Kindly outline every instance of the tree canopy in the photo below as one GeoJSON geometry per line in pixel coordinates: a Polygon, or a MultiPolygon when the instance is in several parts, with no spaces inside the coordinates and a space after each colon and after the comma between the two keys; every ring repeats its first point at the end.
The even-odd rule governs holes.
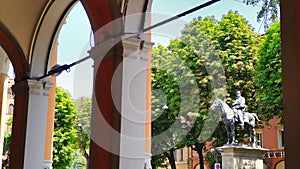
{"type": "Polygon", "coordinates": [[[282,116],[282,79],[281,56],[282,58],[281,51],[280,23],[279,21],[278,21],[271,25],[271,26],[266,32],[263,43],[261,44],[259,53],[260,55],[259,63],[256,68],[258,74],[255,80],[258,89],[257,92],[257,99],[259,111],[267,121],[275,116],[282,116]]]}
{"type": "Polygon", "coordinates": [[[279,11],[280,0],[243,0],[247,5],[251,5],[256,6],[256,5],[261,6],[261,8],[257,16],[257,20],[259,23],[262,19],[265,25],[265,28],[268,28],[270,22],[272,23],[277,20],[279,19],[279,11]]]}
{"type": "Polygon", "coordinates": [[[84,98],[80,98],[78,101],[78,120],[80,124],[81,122],[82,128],[83,130],[90,135],[90,125],[91,121],[92,103],[92,98],[90,97],[86,97],[84,98]]]}
{"type": "Polygon", "coordinates": [[[54,129],[53,146],[53,168],[64,169],[71,165],[74,159],[75,146],[74,146],[76,134],[76,125],[77,127],[76,121],[75,102],[70,98],[70,94],[64,90],[60,87],[56,87],[56,95],[55,102],[56,100],[55,109],[54,129]]]}

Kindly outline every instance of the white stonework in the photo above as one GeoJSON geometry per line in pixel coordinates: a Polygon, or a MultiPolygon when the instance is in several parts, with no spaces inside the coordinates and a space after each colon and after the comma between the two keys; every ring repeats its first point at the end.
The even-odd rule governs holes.
{"type": "MultiPolygon", "coordinates": [[[[113,57],[118,57],[118,49],[123,49],[123,55],[122,62],[116,69],[114,73],[111,86],[112,90],[112,95],[115,107],[121,114],[121,133],[118,133],[120,138],[120,158],[119,169],[139,169],[144,168],[145,160],[145,138],[146,104],[146,72],[148,64],[148,59],[153,43],[144,41],[140,39],[131,37],[122,37],[120,38],[110,39],[98,44],[89,51],[89,54],[94,61],[94,76],[96,76],[97,70],[101,63],[109,59],[113,59],[113,57]]],[[[98,136],[91,135],[96,141],[98,136]]],[[[150,165],[151,155],[147,160],[150,165]]],[[[102,132],[109,129],[101,128],[102,132]]],[[[101,117],[98,117],[97,121],[101,121],[101,117]]],[[[93,107],[98,106],[93,103],[93,107]]],[[[93,98],[93,102],[95,102],[95,98],[93,98]]],[[[96,116],[91,119],[96,119],[96,116]]],[[[112,150],[114,152],[118,152],[113,150],[112,150]]]]}
{"type": "Polygon", "coordinates": [[[263,166],[263,155],[267,150],[268,149],[250,147],[234,146],[222,146],[224,147],[219,147],[220,150],[221,148],[224,152],[221,153],[222,157],[222,164],[221,168],[224,169],[264,169],[263,166]]]}
{"type": "Polygon", "coordinates": [[[152,155],[148,153],[145,153],[144,165],[144,169],[152,169],[151,162],[151,157],[152,155]]]}
{"type": "Polygon", "coordinates": [[[48,91],[52,85],[50,82],[39,81],[33,80],[28,80],[29,92],[28,110],[27,125],[25,145],[24,169],[43,168],[44,166],[44,151],[45,143],[46,127],[46,123],[48,107],[48,91]]]}
{"type": "MultiPolygon", "coordinates": [[[[122,113],[121,122],[121,133],[120,162],[120,168],[125,169],[129,168],[134,169],[140,169],[144,167],[145,161],[145,136],[146,114],[146,82],[148,59],[149,53],[153,44],[153,43],[143,41],[143,40],[135,38],[125,38],[122,40],[123,48],[123,62],[120,72],[122,71],[122,100],[121,115],[122,113]]],[[[150,164],[147,164],[148,168],[149,168],[150,164]]]]}
{"type": "Polygon", "coordinates": [[[44,160],[44,164],[43,169],[52,169],[52,165],[53,161],[51,160],[44,160]]]}

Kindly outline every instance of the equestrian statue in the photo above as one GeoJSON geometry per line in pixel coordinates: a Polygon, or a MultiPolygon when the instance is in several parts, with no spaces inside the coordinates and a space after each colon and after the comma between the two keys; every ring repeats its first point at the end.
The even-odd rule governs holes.
{"type": "Polygon", "coordinates": [[[227,143],[224,145],[235,145],[234,140],[235,142],[235,124],[239,125],[243,129],[245,129],[248,134],[249,138],[249,145],[255,147],[256,147],[255,125],[256,121],[260,121],[256,113],[250,113],[245,111],[245,98],[241,95],[240,90],[236,92],[237,97],[234,103],[232,108],[222,100],[218,98],[216,98],[210,108],[212,111],[221,113],[222,119],[225,125],[226,130],[227,134],[227,143]],[[230,137],[232,137],[231,141],[230,137]]]}

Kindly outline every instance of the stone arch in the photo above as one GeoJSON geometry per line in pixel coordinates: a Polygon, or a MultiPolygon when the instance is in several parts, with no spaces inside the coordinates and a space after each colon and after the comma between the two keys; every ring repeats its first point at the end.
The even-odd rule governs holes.
{"type": "MultiPolygon", "coordinates": [[[[30,72],[32,77],[40,76],[46,73],[50,68],[52,58],[53,47],[57,41],[59,32],[68,14],[72,9],[75,4],[80,1],[74,1],[68,0],[66,1],[49,1],[44,13],[41,17],[39,25],[37,26],[36,33],[33,40],[31,50],[31,55],[29,61],[31,68],[30,72]]],[[[119,7],[118,3],[114,1],[101,1],[85,0],[81,1],[85,9],[91,24],[92,29],[95,32],[104,25],[121,16],[118,11],[119,7]]],[[[119,33],[121,29],[120,29],[119,25],[108,30],[109,34],[113,35],[115,32],[119,33]]],[[[102,41],[102,38],[94,38],[98,41],[102,41]]]]}
{"type": "MultiPolygon", "coordinates": [[[[24,140],[25,136],[25,130],[22,126],[26,126],[27,120],[26,121],[28,105],[28,94],[23,95],[18,92],[14,91],[16,93],[15,100],[15,107],[14,111],[18,112],[18,115],[14,117],[13,122],[13,130],[15,130],[12,136],[11,151],[10,158],[19,162],[10,164],[12,168],[14,167],[18,168],[22,166],[24,160],[22,156],[19,156],[25,144],[24,140]]],[[[21,48],[17,41],[14,37],[4,26],[0,24],[0,44],[3,49],[7,54],[14,68],[15,76],[15,81],[18,81],[22,83],[26,75],[29,70],[29,65],[21,48]]],[[[25,92],[28,91],[26,86],[24,86],[25,92]]]]}
{"type": "Polygon", "coordinates": [[[4,26],[0,24],[0,45],[4,50],[7,54],[14,68],[15,74],[16,75],[15,79],[16,81],[21,80],[23,75],[28,71],[29,71],[29,66],[26,59],[24,54],[20,46],[16,40],[12,35],[4,26]]]}
{"type": "Polygon", "coordinates": [[[50,1],[45,8],[43,14],[40,18],[40,21],[37,25],[32,43],[31,50],[29,58],[29,62],[31,67],[30,76],[33,77],[37,77],[42,75],[46,73],[50,69],[54,48],[56,44],[58,38],[58,34],[68,14],[72,8],[78,1],[66,0],[68,1],[50,1]]]}

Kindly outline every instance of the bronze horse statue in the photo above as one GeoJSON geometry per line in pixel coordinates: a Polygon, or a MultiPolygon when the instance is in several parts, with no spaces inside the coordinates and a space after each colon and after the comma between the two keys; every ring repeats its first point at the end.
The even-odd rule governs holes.
{"type": "MultiPolygon", "coordinates": [[[[236,119],[235,114],[232,108],[226,104],[227,103],[217,97],[211,106],[210,109],[214,111],[215,112],[220,112],[222,117],[223,122],[224,122],[227,133],[227,143],[224,145],[234,145],[235,137],[235,124],[237,123],[236,119]],[[230,136],[232,136],[231,143],[230,140],[230,136]]],[[[246,127],[245,128],[245,129],[248,134],[249,138],[249,141],[250,145],[255,147],[256,145],[255,127],[256,121],[260,121],[256,114],[254,113],[244,112],[244,118],[243,116],[244,122],[245,123],[241,125],[246,127]]]]}

